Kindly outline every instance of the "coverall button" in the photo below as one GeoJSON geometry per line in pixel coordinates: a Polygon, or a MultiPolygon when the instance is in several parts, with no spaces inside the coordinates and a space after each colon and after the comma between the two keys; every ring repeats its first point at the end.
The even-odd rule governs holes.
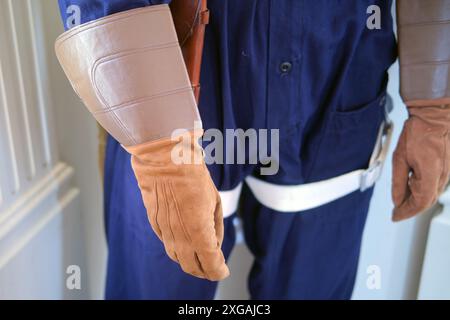
{"type": "Polygon", "coordinates": [[[288,73],[292,68],[292,63],[290,62],[284,62],[280,64],[280,71],[283,73],[288,73]]]}

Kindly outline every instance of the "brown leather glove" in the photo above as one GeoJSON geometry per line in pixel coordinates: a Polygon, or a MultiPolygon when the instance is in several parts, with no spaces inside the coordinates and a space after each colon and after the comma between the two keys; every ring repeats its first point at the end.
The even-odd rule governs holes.
{"type": "Polygon", "coordinates": [[[450,105],[442,105],[444,106],[408,107],[410,118],[406,121],[393,157],[393,186],[392,193],[395,206],[393,216],[394,221],[404,220],[417,214],[433,206],[449,181],[450,151],[450,105]]]}
{"type": "Polygon", "coordinates": [[[132,154],[132,166],[140,188],[149,219],[153,229],[164,244],[167,253],[172,260],[179,263],[184,271],[197,277],[215,281],[225,279],[229,274],[221,248],[223,237],[223,220],[220,196],[212,181],[208,170],[203,160],[202,149],[198,143],[199,133],[195,136],[192,132],[173,140],[169,139],[125,148],[132,154]],[[184,152],[192,155],[190,164],[176,164],[171,157],[173,150],[184,152]],[[195,159],[201,159],[200,163],[195,164],[195,159]]]}

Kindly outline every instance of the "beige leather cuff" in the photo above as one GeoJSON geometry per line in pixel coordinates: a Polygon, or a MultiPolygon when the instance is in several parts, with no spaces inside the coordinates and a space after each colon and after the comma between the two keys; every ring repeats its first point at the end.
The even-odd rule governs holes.
{"type": "Polygon", "coordinates": [[[410,106],[418,106],[437,105],[448,103],[450,95],[450,0],[397,0],[397,10],[399,45],[399,51],[401,74],[400,89],[402,97],[406,104],[410,106]],[[432,100],[439,100],[438,102],[432,100]]]}
{"type": "Polygon", "coordinates": [[[194,126],[194,122],[200,120],[191,85],[182,56],[169,7],[165,5],[157,5],[127,11],[105,17],[74,28],[61,35],[57,40],[55,46],[58,59],[74,89],[97,120],[110,134],[124,146],[134,145],[159,139],[169,137],[175,129],[184,129],[191,130],[194,126]]]}

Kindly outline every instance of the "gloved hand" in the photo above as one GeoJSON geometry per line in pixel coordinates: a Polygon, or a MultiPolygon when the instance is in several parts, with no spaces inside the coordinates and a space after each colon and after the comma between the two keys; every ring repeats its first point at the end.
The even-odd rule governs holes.
{"type": "Polygon", "coordinates": [[[223,220],[220,196],[211,178],[208,170],[203,160],[203,153],[198,141],[201,132],[192,132],[179,136],[176,140],[164,139],[159,141],[126,147],[127,151],[132,154],[132,166],[140,188],[149,219],[153,229],[164,244],[167,253],[172,260],[179,263],[184,271],[197,277],[215,281],[225,279],[229,274],[221,248],[223,237],[223,220]],[[171,156],[179,151],[192,160],[189,164],[175,164],[171,156]]]}
{"type": "Polygon", "coordinates": [[[193,275],[211,280],[221,280],[229,274],[220,246],[223,238],[222,210],[219,195],[204,164],[202,150],[197,140],[202,133],[200,129],[196,134],[194,129],[200,118],[170,11],[168,5],[156,5],[116,13],[81,25],[66,32],[57,39],[55,46],[57,56],[74,89],[101,126],[119,142],[132,156],[132,163],[153,228],[162,241],[168,254],[174,261],[179,262],[184,271],[193,275]],[[185,153],[192,152],[201,164],[175,164],[171,156],[174,151],[185,153]],[[172,133],[182,128],[185,133],[174,142],[171,138],[172,133]]]}
{"type": "Polygon", "coordinates": [[[424,211],[436,203],[439,196],[443,191],[449,180],[450,152],[450,105],[443,106],[409,107],[409,118],[405,123],[393,159],[393,176],[392,195],[395,206],[392,221],[398,221],[406,219],[424,211]]]}

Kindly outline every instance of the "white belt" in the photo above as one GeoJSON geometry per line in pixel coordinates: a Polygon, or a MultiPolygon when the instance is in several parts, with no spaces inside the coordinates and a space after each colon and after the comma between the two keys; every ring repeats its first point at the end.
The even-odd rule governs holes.
{"type": "Polygon", "coordinates": [[[219,191],[220,197],[221,197],[221,201],[223,213],[224,218],[230,216],[237,211],[238,207],[238,204],[243,183],[240,183],[238,186],[231,190],[227,191],[219,191]]]}
{"type": "MultiPolygon", "coordinates": [[[[291,186],[285,186],[266,182],[257,178],[250,176],[245,179],[245,181],[258,201],[265,206],[271,209],[281,212],[296,212],[306,210],[317,207],[335,200],[358,190],[363,191],[373,186],[380,176],[382,171],[383,165],[387,155],[392,136],[393,126],[391,122],[387,119],[381,126],[379,130],[377,140],[369,162],[369,168],[357,170],[332,178],[316,182],[291,186]]],[[[221,191],[222,204],[224,217],[228,217],[237,211],[238,203],[242,187],[242,183],[233,189],[228,191],[221,191]]]]}

